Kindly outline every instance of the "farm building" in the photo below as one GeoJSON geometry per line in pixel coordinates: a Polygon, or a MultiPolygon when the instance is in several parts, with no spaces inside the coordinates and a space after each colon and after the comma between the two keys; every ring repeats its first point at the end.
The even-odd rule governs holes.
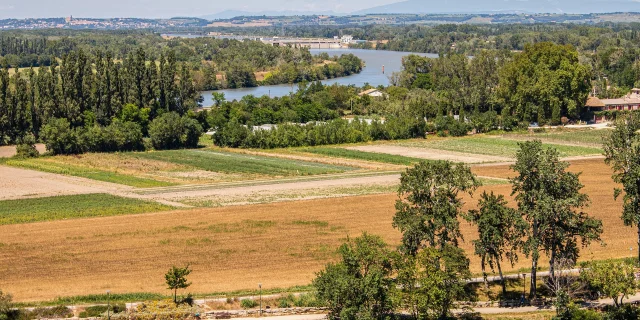
{"type": "Polygon", "coordinates": [[[386,94],[377,89],[368,89],[370,90],[366,90],[358,94],[361,96],[367,95],[373,97],[385,97],[386,95],[386,94]]]}
{"type": "MultiPolygon", "coordinates": [[[[600,99],[594,96],[590,97],[584,106],[591,112],[608,111],[619,111],[638,110],[640,107],[640,88],[633,88],[631,93],[621,98],[613,99],[600,99]]],[[[593,115],[593,122],[599,123],[608,121],[605,115],[593,115]]]]}

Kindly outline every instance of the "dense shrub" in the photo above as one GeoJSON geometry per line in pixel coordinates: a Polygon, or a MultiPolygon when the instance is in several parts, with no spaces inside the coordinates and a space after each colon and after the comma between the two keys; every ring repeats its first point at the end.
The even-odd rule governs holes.
{"type": "Polygon", "coordinates": [[[193,307],[186,304],[176,304],[171,300],[164,300],[160,301],[146,302],[141,304],[134,310],[130,310],[127,312],[118,313],[111,316],[112,320],[165,320],[192,319],[194,314],[201,311],[197,307],[193,307]]]}
{"type": "Polygon", "coordinates": [[[28,134],[28,135],[20,139],[16,147],[17,152],[16,157],[21,158],[34,158],[39,156],[39,153],[35,146],[35,138],[32,134],[28,134]]]}
{"type": "MultiPolygon", "coordinates": [[[[108,306],[104,305],[94,306],[87,307],[84,311],[79,314],[80,318],[95,317],[100,317],[107,313],[108,306]]],[[[126,311],[126,305],[122,304],[118,304],[114,305],[111,305],[109,309],[111,314],[121,313],[126,311]]]]}
{"type": "Polygon", "coordinates": [[[84,151],[93,152],[137,151],[144,149],[142,129],[139,124],[132,122],[123,122],[116,120],[106,127],[94,126],[85,130],[81,136],[81,144],[84,151]]]}
{"type": "Polygon", "coordinates": [[[258,306],[258,302],[252,299],[243,299],[240,304],[243,309],[250,309],[254,308],[258,306]]]}
{"type": "Polygon", "coordinates": [[[53,119],[48,124],[43,127],[41,134],[42,139],[46,145],[48,152],[54,154],[77,154],[82,153],[82,147],[79,140],[79,135],[77,130],[71,129],[69,121],[65,119],[53,119]]]}
{"type": "Polygon", "coordinates": [[[436,118],[435,123],[436,130],[439,136],[445,136],[450,135],[455,137],[464,136],[470,131],[470,127],[465,122],[456,120],[451,117],[447,116],[445,117],[440,117],[436,118]]]}
{"type": "Polygon", "coordinates": [[[194,148],[198,146],[199,139],[202,134],[202,127],[197,121],[186,116],[181,117],[176,113],[173,112],[164,114],[152,121],[149,127],[149,133],[153,147],[158,150],[188,148],[194,148]]]}

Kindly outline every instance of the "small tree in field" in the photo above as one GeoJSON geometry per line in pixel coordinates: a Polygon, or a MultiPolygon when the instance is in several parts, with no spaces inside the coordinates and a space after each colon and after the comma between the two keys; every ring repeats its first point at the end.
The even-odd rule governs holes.
{"type": "Polygon", "coordinates": [[[503,195],[487,194],[485,191],[481,196],[479,203],[479,210],[472,210],[464,217],[469,221],[477,225],[478,229],[479,239],[473,241],[475,252],[481,259],[481,267],[486,287],[487,281],[486,265],[488,264],[493,272],[497,266],[501,279],[503,293],[506,293],[506,286],[503,275],[501,262],[506,255],[512,266],[518,257],[517,252],[521,245],[527,226],[526,222],[522,218],[515,209],[507,207],[507,203],[503,195]]]}
{"type": "Polygon", "coordinates": [[[192,284],[185,279],[191,272],[188,265],[184,268],[180,268],[173,266],[165,275],[165,279],[169,289],[174,291],[174,302],[177,303],[177,289],[183,289],[187,288],[192,284]]]}

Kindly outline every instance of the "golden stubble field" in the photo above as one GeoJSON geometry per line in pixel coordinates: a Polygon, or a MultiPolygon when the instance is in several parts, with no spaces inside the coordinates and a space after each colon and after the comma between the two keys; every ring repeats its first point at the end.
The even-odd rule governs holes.
{"type": "MultiPolygon", "coordinates": [[[[153,292],[168,293],[164,285],[164,273],[172,265],[192,264],[193,272],[190,278],[193,284],[189,292],[204,293],[256,288],[259,282],[267,289],[309,284],[318,270],[335,258],[334,251],[348,236],[354,237],[365,231],[383,236],[392,246],[399,243],[400,235],[391,225],[397,195],[389,194],[211,209],[202,209],[152,214],[5,226],[0,227],[0,288],[13,294],[17,301],[43,300],[63,296],[110,292],[153,292]]],[[[610,179],[610,170],[601,160],[575,161],[570,170],[583,171],[582,181],[593,202],[588,212],[604,221],[606,247],[595,244],[581,252],[584,260],[633,256],[637,250],[635,229],[625,227],[620,220],[621,203],[613,200],[613,183],[610,179]]],[[[509,177],[508,166],[475,168],[476,173],[483,176],[509,177]]],[[[471,242],[476,231],[464,221],[462,225],[466,241],[463,245],[471,254],[471,242]]],[[[478,192],[486,190],[509,195],[510,185],[482,187],[478,192]]],[[[473,199],[466,197],[466,210],[476,206],[477,196],[473,199]]],[[[479,259],[472,257],[473,272],[479,272],[479,259]]],[[[530,262],[523,256],[516,268],[526,267],[530,262]]]]}

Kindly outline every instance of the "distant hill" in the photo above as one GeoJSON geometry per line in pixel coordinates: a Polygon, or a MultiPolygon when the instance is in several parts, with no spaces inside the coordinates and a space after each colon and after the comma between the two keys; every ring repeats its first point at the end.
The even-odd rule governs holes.
{"type": "Polygon", "coordinates": [[[246,11],[230,10],[226,10],[221,12],[214,14],[202,16],[199,18],[210,20],[218,20],[231,19],[236,17],[245,16],[250,16],[254,17],[259,16],[268,16],[272,17],[285,16],[301,16],[324,15],[330,15],[334,16],[341,15],[331,11],[320,12],[302,11],[264,11],[254,12],[246,11]]]}
{"type": "Polygon", "coordinates": [[[486,0],[440,0],[436,1],[414,0],[409,0],[392,4],[372,8],[354,12],[354,14],[399,13],[416,13],[420,14],[437,13],[576,13],[580,14],[591,13],[626,12],[640,12],[640,2],[633,0],[506,0],[502,1],[486,0]]]}

